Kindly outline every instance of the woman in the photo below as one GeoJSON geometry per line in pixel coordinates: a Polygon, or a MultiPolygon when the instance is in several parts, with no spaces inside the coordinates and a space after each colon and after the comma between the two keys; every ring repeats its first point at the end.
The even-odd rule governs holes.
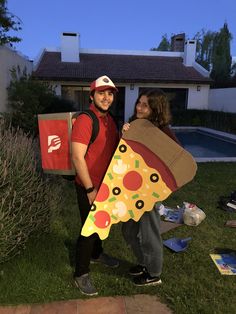
{"type": "MultiPolygon", "coordinates": [[[[158,209],[154,207],[152,210],[144,213],[138,222],[136,222],[132,219],[122,225],[122,229],[123,235],[126,241],[131,247],[137,259],[137,265],[128,270],[130,275],[134,276],[134,284],[139,286],[154,285],[161,284],[160,276],[162,271],[163,259],[163,247],[160,229],[160,217],[158,209]]],[[[169,102],[164,92],[159,89],[153,89],[151,90],[147,90],[140,94],[135,104],[134,113],[130,120],[131,121],[138,119],[147,119],[179,144],[179,142],[169,125],[171,121],[171,116],[169,102]]],[[[124,132],[128,130],[131,124],[125,123],[121,131],[124,132]]]]}

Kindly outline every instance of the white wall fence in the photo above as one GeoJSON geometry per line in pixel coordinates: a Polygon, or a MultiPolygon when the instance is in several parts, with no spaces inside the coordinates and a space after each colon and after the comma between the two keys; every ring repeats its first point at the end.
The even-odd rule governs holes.
{"type": "Polygon", "coordinates": [[[223,88],[221,89],[210,89],[209,92],[209,96],[208,109],[210,110],[227,112],[236,113],[236,88],[223,88]]]}
{"type": "Polygon", "coordinates": [[[9,110],[9,108],[7,108],[7,98],[8,100],[7,87],[9,86],[10,82],[12,80],[11,73],[11,69],[20,67],[19,68],[22,74],[25,69],[27,73],[27,74],[31,74],[33,68],[33,64],[31,61],[21,54],[13,49],[3,45],[4,46],[0,46],[0,112],[3,112],[9,110]]]}

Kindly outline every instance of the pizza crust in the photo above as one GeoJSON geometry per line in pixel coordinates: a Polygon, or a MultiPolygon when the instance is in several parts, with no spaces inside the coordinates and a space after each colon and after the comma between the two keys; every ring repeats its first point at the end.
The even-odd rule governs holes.
{"type": "Polygon", "coordinates": [[[154,153],[155,155],[159,157],[172,174],[176,182],[178,188],[191,181],[195,175],[197,170],[197,165],[191,154],[173,140],[158,128],[146,119],[137,119],[131,122],[130,127],[128,131],[124,132],[122,138],[126,140],[132,140],[141,143],[154,153]]]}

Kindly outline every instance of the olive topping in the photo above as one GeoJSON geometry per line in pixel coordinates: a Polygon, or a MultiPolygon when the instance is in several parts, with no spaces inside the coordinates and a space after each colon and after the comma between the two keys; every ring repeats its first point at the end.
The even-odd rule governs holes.
{"type": "Polygon", "coordinates": [[[154,173],[150,175],[150,181],[153,182],[158,182],[159,180],[159,176],[155,173],[154,173]]]}
{"type": "Polygon", "coordinates": [[[96,211],[96,206],[97,205],[93,204],[92,203],[90,211],[91,210],[92,211],[96,211]]]}
{"type": "Polygon", "coordinates": [[[115,195],[119,195],[121,193],[121,189],[118,187],[114,187],[112,191],[113,194],[115,195]]]}
{"type": "Polygon", "coordinates": [[[123,144],[119,146],[119,150],[121,153],[125,153],[127,150],[127,146],[123,144]]]}
{"type": "Polygon", "coordinates": [[[138,200],[135,204],[136,208],[138,209],[142,209],[144,205],[144,201],[142,200],[138,200]]]}

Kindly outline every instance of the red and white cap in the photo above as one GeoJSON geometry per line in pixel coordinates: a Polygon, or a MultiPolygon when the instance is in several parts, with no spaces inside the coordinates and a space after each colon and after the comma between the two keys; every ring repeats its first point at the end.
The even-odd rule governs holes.
{"type": "Polygon", "coordinates": [[[109,77],[104,75],[96,79],[96,80],[91,83],[90,88],[90,92],[94,91],[94,90],[98,91],[102,91],[108,89],[112,89],[116,91],[118,91],[118,90],[112,81],[109,77]]]}

